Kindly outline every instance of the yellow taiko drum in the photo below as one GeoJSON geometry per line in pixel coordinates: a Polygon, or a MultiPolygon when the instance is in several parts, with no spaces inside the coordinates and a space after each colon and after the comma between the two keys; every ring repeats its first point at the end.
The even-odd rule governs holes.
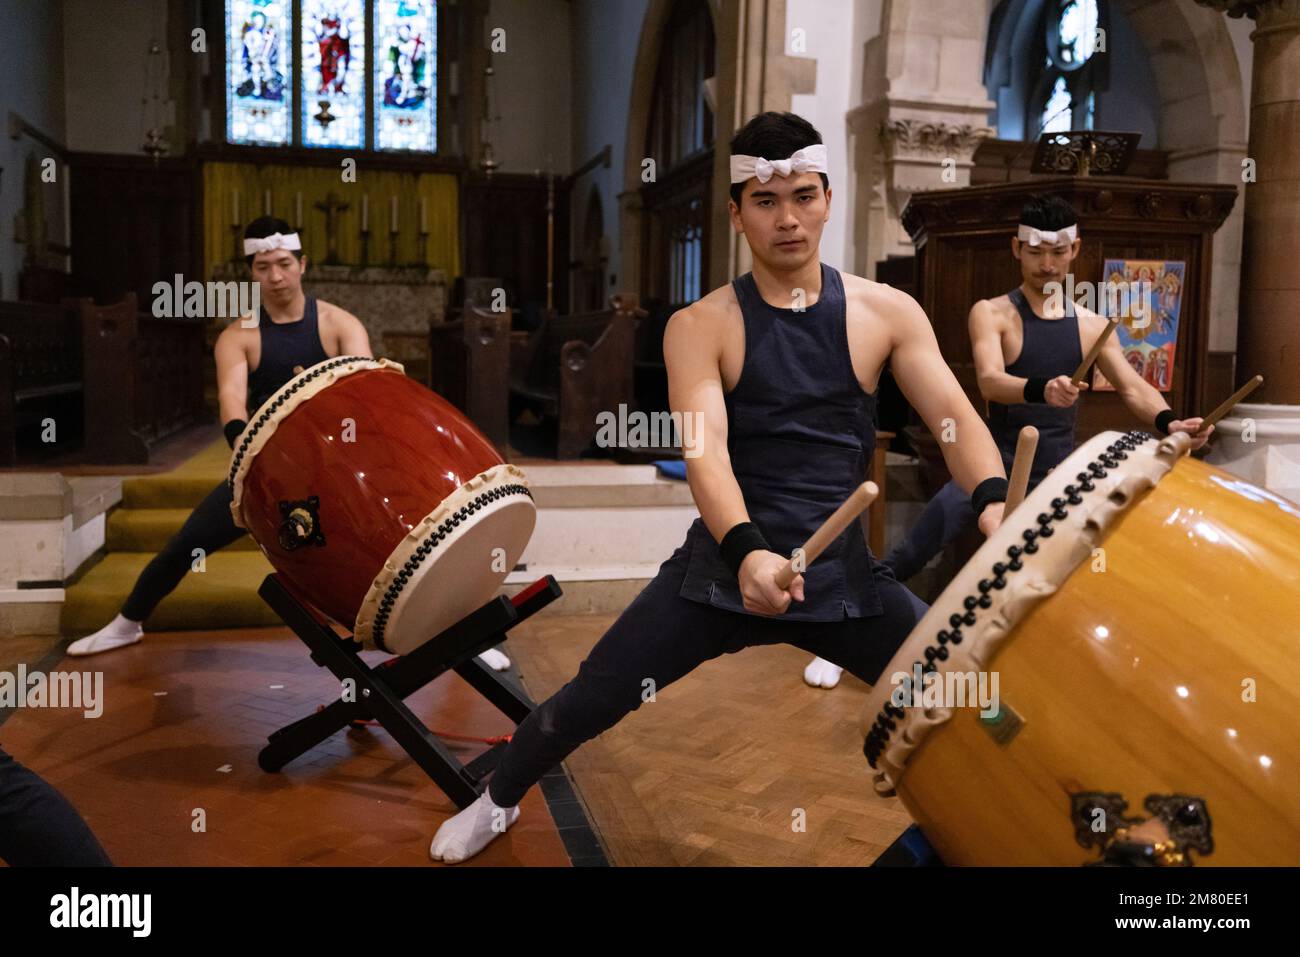
{"type": "Polygon", "coordinates": [[[1109,432],[1090,439],[1041,483],[989,538],[921,620],[872,690],[862,724],[877,793],[897,794],[945,863],[957,865],[1071,865],[1101,863],[1188,865],[1300,865],[1300,506],[1188,456],[1188,437],[1109,432]]]}

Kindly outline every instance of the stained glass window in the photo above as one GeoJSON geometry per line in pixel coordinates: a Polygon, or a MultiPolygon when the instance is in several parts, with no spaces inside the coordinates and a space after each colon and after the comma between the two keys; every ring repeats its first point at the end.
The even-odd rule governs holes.
{"type": "Polygon", "coordinates": [[[1057,29],[1060,46],[1060,58],[1067,63],[1081,64],[1091,56],[1094,50],[1097,36],[1098,12],[1095,0],[1069,0],[1061,9],[1057,29]]]}
{"type": "Polygon", "coordinates": [[[301,7],[302,75],[302,141],[305,146],[365,147],[366,18],[364,0],[303,0],[301,7]]]}
{"type": "Polygon", "coordinates": [[[232,143],[263,145],[283,145],[290,141],[290,112],[292,90],[287,81],[292,69],[288,43],[290,32],[290,0],[227,0],[227,66],[226,74],[227,138],[232,143]]]}
{"type": "Polygon", "coordinates": [[[1046,10],[1046,55],[1044,77],[1039,87],[1041,108],[1037,113],[1040,132],[1051,132],[1093,128],[1096,107],[1094,66],[1091,62],[1099,49],[1101,12],[1098,0],[1049,0],[1046,10]]]}
{"type": "Polygon", "coordinates": [[[374,94],[376,125],[375,145],[380,150],[436,150],[436,82],[437,36],[436,4],[430,0],[376,0],[376,51],[374,71],[374,94]]]}
{"type": "Polygon", "coordinates": [[[234,144],[262,146],[288,145],[433,153],[437,151],[437,112],[438,0],[226,0],[226,140],[234,144]]]}
{"type": "Polygon", "coordinates": [[[1048,98],[1043,111],[1041,131],[1046,132],[1068,131],[1073,128],[1071,105],[1071,98],[1064,77],[1057,77],[1056,81],[1051,94],[1048,98]]]}

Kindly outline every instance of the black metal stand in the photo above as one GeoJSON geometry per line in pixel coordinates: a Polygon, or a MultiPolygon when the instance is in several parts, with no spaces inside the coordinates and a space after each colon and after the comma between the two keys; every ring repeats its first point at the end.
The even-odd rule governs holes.
{"type": "Polygon", "coordinates": [[[461,809],[477,800],[481,780],[495,767],[503,744],[497,744],[467,765],[461,763],[406,706],[402,700],[451,669],[518,725],[535,707],[527,695],[475,658],[481,652],[501,642],[508,630],[559,597],[562,592],[552,576],[543,577],[512,599],[500,595],[409,654],[371,667],[359,656],[363,646],[352,637],[341,637],[315,617],[271,575],[266,576],[258,593],[310,649],[313,663],[329,669],[352,693],[273,733],[257,759],[262,770],[273,773],[353,722],[377,720],[449,798],[461,809]]]}

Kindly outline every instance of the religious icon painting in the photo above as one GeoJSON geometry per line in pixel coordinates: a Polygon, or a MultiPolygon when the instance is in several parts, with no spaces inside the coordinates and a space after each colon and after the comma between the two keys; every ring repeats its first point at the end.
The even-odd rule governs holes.
{"type": "MultiPolygon", "coordinates": [[[[1125,358],[1139,375],[1161,392],[1171,391],[1172,387],[1179,318],[1185,281],[1186,263],[1182,261],[1132,260],[1106,259],[1103,270],[1103,285],[1097,312],[1109,318],[1117,315],[1121,320],[1115,334],[1125,358]]],[[[1093,390],[1114,391],[1114,387],[1097,368],[1094,372],[1093,390]]]]}

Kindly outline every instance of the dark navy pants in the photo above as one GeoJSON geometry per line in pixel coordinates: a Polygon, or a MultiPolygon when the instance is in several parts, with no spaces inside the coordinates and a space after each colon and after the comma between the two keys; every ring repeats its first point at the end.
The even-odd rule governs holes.
{"type": "Polygon", "coordinates": [[[642,705],[648,687],[657,693],[704,662],[755,645],[790,644],[838,664],[867,683],[874,683],[928,607],[875,561],[876,584],[884,610],[879,616],[831,622],[805,622],[731,612],[679,596],[689,557],[684,546],[661,566],[657,575],[607,631],[580,666],[578,674],[522,722],[503,752],[490,786],[491,799],[499,806],[516,806],[530,786],[584,742],[596,736],[642,705]]]}
{"type": "Polygon", "coordinates": [[[954,481],[950,479],[927,503],[920,517],[900,543],[891,550],[884,560],[898,581],[905,582],[918,572],[944,548],[966,530],[976,526],[977,518],[971,505],[969,495],[954,481]]]}
{"type": "Polygon", "coordinates": [[[143,570],[121,610],[122,616],[135,621],[145,621],[161,601],[176,588],[191,569],[195,559],[194,549],[202,549],[205,557],[233,542],[245,535],[245,530],[236,525],[230,511],[233,495],[227,481],[221,481],[194,510],[177,533],[143,570]]]}
{"type": "Polygon", "coordinates": [[[60,793],[36,774],[0,749],[0,859],[13,866],[111,866],[111,861],[79,813],[60,793]]]}

